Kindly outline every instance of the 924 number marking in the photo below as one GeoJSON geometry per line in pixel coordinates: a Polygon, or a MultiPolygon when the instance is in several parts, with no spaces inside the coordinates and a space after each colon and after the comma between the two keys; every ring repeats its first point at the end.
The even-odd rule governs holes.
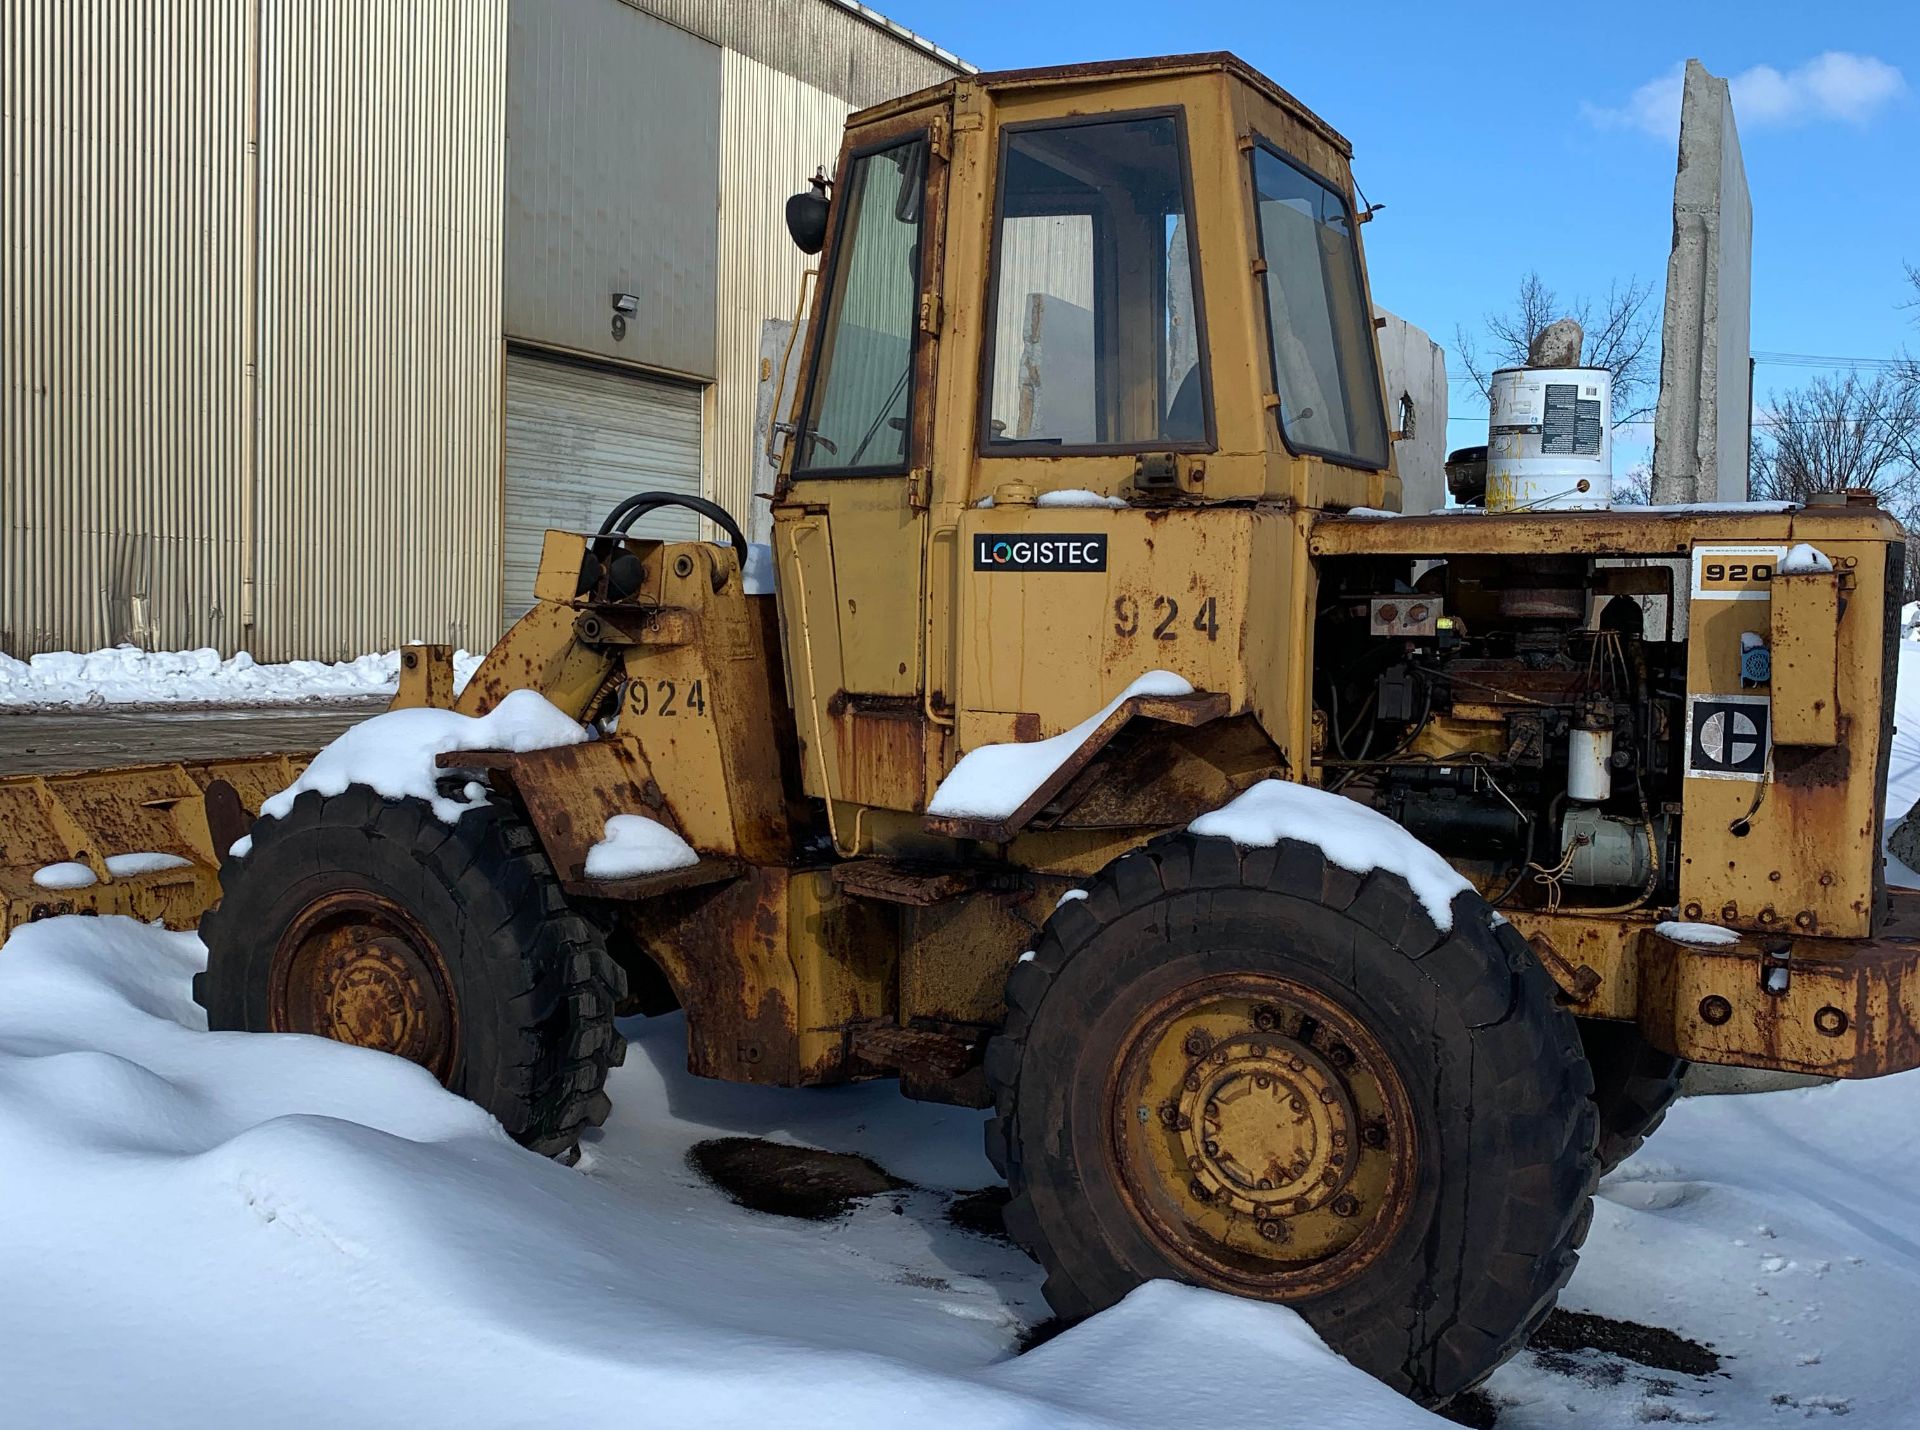
{"type": "Polygon", "coordinates": [[[702,680],[695,680],[686,687],[683,696],[679,682],[665,679],[650,683],[643,679],[630,682],[627,704],[636,716],[653,716],[671,718],[686,713],[703,716],[707,709],[702,680]]]}
{"type": "MultiPolygon", "coordinates": [[[[1156,641],[1169,642],[1178,640],[1181,635],[1181,608],[1177,599],[1169,595],[1155,595],[1147,607],[1152,621],[1151,635],[1156,641]]],[[[1141,602],[1132,596],[1122,595],[1114,601],[1114,633],[1122,637],[1132,637],[1140,632],[1142,624],[1141,602]]],[[[1203,597],[1191,622],[1191,630],[1205,635],[1208,641],[1217,641],[1218,626],[1216,597],[1203,597]]]]}

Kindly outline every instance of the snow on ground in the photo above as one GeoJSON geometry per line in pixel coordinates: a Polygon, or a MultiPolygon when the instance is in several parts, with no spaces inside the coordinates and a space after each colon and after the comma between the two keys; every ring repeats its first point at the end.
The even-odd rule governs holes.
{"type": "Polygon", "coordinates": [[[209,1034],[189,992],[199,941],[114,918],[57,918],[20,929],[0,955],[0,1367],[8,1426],[546,1425],[631,1419],[646,1424],[1070,1426],[1194,1424],[1226,1405],[1284,1407],[1286,1424],[1392,1430],[1440,1423],[1334,1358],[1290,1311],[1160,1283],[1015,1360],[1022,1329],[1044,1318],[1037,1269],[1010,1246],[954,1227],[950,1192],[992,1183],[976,1112],[906,1103],[889,1084],[804,1093],[699,1082],[686,1075],[682,1019],[630,1020],[633,1049],[610,1083],[615,1113],[571,1171],[515,1147],[490,1118],[403,1061],[309,1037],[209,1034]],[[688,1148],[719,1132],[828,1146],[870,1156],[917,1186],[871,1199],[837,1222],[802,1222],[745,1211],[689,1168],[688,1148]]]}
{"type": "MultiPolygon", "coordinates": [[[[0,709],[51,709],[78,706],[127,705],[283,705],[390,695],[398,688],[399,651],[365,655],[347,662],[295,661],[282,664],[258,664],[245,652],[224,659],[213,649],[155,653],[123,646],[89,653],[60,652],[35,655],[24,661],[0,653],[0,709]]],[[[482,659],[461,650],[454,657],[456,686],[464,685],[482,659]]]]}
{"type": "MultiPolygon", "coordinates": [[[[905,1102],[888,1083],[810,1092],[707,1083],[685,1074],[682,1019],[626,1020],[633,1049],[609,1083],[615,1112],[572,1170],[517,1149],[488,1117],[403,1061],[313,1038],[206,1033],[189,984],[204,955],[197,940],[116,918],[60,918],[22,928],[0,955],[0,1355],[9,1426],[552,1424],[638,1414],[645,1423],[1163,1426],[1260,1413],[1278,1427],[1386,1430],[1441,1424],[1330,1355],[1290,1311],[1162,1284],[1015,1359],[1022,1331],[1046,1318],[1038,1269],[1007,1244],[959,1229],[948,1218],[953,1193],[991,1184],[977,1112],[905,1102]],[[743,1210],[688,1166],[690,1148],[720,1134],[861,1153],[910,1183],[829,1222],[802,1222],[743,1210]]],[[[1920,1073],[1875,1082],[1681,1103],[1642,1152],[1601,1185],[1593,1231],[1562,1306],[1672,1330],[1718,1351],[1718,1374],[1662,1370],[1591,1350],[1523,1352],[1483,1390],[1503,1430],[1706,1423],[1773,1426],[1844,1414],[1856,1430],[1907,1430],[1920,1419],[1920,1373],[1905,1318],[1920,1298],[1920,1073]]]]}

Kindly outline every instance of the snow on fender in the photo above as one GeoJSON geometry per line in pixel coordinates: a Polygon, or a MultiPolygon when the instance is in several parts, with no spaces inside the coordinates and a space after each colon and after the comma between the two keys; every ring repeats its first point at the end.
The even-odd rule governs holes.
{"type": "Polygon", "coordinates": [[[283,818],[292,810],[298,795],[309,789],[331,797],[361,784],[390,799],[414,798],[429,804],[438,818],[451,825],[468,811],[486,804],[486,787],[469,783],[459,801],[439,794],[438,754],[469,750],[529,751],[587,742],[593,734],[533,690],[509,692],[488,714],[476,717],[438,708],[410,708],[382,713],[348,729],[319,752],[292,785],[261,804],[261,818],[283,818]]]}
{"type": "Polygon", "coordinates": [[[1287,838],[1318,846],[1330,862],[1358,876],[1380,869],[1404,879],[1440,933],[1452,930],[1452,898],[1474,887],[1438,855],[1396,823],[1366,806],[1316,787],[1269,778],[1249,788],[1225,806],[1194,819],[1187,827],[1192,834],[1227,838],[1241,848],[1268,848],[1287,838]]]}

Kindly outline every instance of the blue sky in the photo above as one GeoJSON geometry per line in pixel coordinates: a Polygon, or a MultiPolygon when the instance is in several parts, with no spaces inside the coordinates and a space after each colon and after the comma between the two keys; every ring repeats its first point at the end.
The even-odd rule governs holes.
{"type": "MultiPolygon", "coordinates": [[[[1601,7],[1415,4],[1329,5],[1229,3],[1212,0],[877,0],[878,9],[986,69],[1185,51],[1232,49],[1295,94],[1353,141],[1357,182],[1384,211],[1364,230],[1375,298],[1452,347],[1456,322],[1476,329],[1484,311],[1503,306],[1529,267],[1564,295],[1604,291],[1612,278],[1650,278],[1661,293],[1670,243],[1679,65],[1690,56],[1735,82],[1734,102],[1754,209],[1753,348],[1758,353],[1885,357],[1920,345],[1902,262],[1920,263],[1920,19],[1912,0],[1615,3],[1601,7]]],[[[1484,440],[1472,389],[1455,383],[1452,443],[1484,440]]],[[[1818,369],[1762,362],[1755,397],[1803,383],[1818,369]]],[[[1621,433],[1620,458],[1646,445],[1621,433]]]]}

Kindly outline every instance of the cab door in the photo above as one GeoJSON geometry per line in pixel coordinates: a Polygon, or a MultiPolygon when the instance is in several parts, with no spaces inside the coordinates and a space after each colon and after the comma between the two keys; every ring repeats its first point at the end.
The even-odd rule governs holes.
{"type": "Polygon", "coordinates": [[[836,183],[832,234],[811,338],[813,355],[788,451],[773,531],[791,691],[797,712],[807,793],[837,802],[910,810],[921,802],[926,737],[923,578],[941,230],[945,190],[944,113],[923,112],[854,134],[836,183]]]}

